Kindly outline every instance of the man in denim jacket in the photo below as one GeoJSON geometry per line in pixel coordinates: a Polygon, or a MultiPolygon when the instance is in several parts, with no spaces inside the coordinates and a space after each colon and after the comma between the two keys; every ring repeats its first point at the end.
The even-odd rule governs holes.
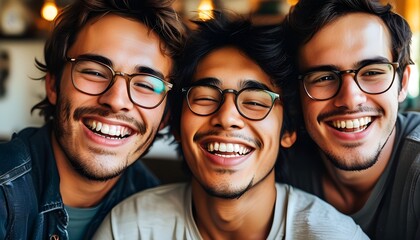
{"type": "Polygon", "coordinates": [[[45,118],[46,124],[41,128],[28,128],[13,136],[12,141],[0,145],[0,239],[89,239],[110,209],[123,199],[136,192],[157,185],[158,181],[138,159],[147,152],[163,122],[166,105],[166,95],[172,86],[170,77],[173,71],[174,61],[181,49],[185,29],[171,5],[172,1],[126,1],[100,0],[96,1],[80,0],[65,8],[59,17],[45,47],[45,63],[36,60],[37,67],[45,73],[46,98],[35,106],[45,118]]]}

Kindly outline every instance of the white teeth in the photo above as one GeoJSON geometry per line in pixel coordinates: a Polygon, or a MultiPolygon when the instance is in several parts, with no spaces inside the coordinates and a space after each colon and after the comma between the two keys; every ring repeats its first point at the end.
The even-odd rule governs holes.
{"type": "Polygon", "coordinates": [[[117,127],[113,125],[111,127],[110,125],[109,131],[109,135],[116,135],[116,129],[117,127]]]}
{"type": "Polygon", "coordinates": [[[353,128],[353,121],[351,120],[347,120],[346,123],[346,128],[353,128]]]}
{"type": "Polygon", "coordinates": [[[120,126],[116,125],[111,125],[96,121],[97,120],[90,120],[88,123],[89,128],[100,133],[112,136],[125,137],[123,136],[129,135],[131,134],[131,130],[125,127],[120,126]]]}
{"type": "Polygon", "coordinates": [[[212,152],[213,150],[214,152],[214,145],[213,144],[209,144],[208,147],[208,151],[212,152]]]}
{"type": "Polygon", "coordinates": [[[220,143],[219,147],[219,151],[222,152],[227,152],[227,148],[226,144],[222,143],[220,143]]]}
{"type": "Polygon", "coordinates": [[[102,127],[102,123],[100,122],[99,121],[96,125],[96,129],[94,130],[99,131],[100,131],[102,127]]]}
{"type": "Polygon", "coordinates": [[[364,127],[372,121],[372,118],[370,117],[363,117],[363,118],[348,120],[341,120],[333,121],[332,123],[334,127],[345,129],[343,128],[350,129],[364,127]]]}
{"type": "Polygon", "coordinates": [[[102,128],[99,130],[104,134],[108,134],[109,132],[109,125],[105,124],[103,124],[102,128]]]}
{"type": "Polygon", "coordinates": [[[246,154],[251,151],[251,150],[242,145],[230,143],[224,143],[215,142],[207,144],[207,150],[210,152],[214,152],[216,151],[230,153],[236,153],[237,156],[246,154]]]}

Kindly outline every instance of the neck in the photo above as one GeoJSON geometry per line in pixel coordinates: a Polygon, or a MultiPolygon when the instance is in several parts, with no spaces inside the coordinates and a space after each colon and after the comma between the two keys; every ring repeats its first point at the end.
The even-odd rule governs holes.
{"type": "Polygon", "coordinates": [[[274,171],[267,178],[250,189],[239,198],[235,199],[225,199],[209,196],[206,192],[195,179],[192,183],[192,193],[194,208],[194,217],[201,235],[206,239],[266,239],[269,234],[272,224],[276,199],[276,192],[274,176],[274,171]]]}
{"type": "Polygon", "coordinates": [[[324,196],[327,201],[340,211],[346,214],[353,214],[360,210],[366,203],[379,179],[385,170],[390,160],[392,152],[394,140],[395,140],[395,132],[394,130],[378,157],[378,161],[370,168],[359,171],[349,171],[338,169],[323,155],[323,159],[326,166],[326,173],[323,177],[322,181],[324,192],[324,196]]]}
{"type": "Polygon", "coordinates": [[[93,207],[97,205],[117,182],[119,178],[118,177],[111,180],[100,182],[102,181],[93,181],[85,178],[75,171],[59,145],[53,133],[52,135],[52,142],[54,154],[60,178],[60,191],[64,204],[71,207],[80,208],[84,208],[93,207]]]}

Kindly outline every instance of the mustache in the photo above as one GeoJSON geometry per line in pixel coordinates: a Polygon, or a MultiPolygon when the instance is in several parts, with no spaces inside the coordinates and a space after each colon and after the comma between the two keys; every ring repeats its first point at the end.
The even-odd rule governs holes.
{"type": "Polygon", "coordinates": [[[121,114],[115,114],[110,111],[105,109],[93,108],[85,107],[75,109],[73,116],[73,120],[77,121],[81,119],[83,115],[87,114],[91,114],[98,115],[102,117],[111,117],[131,124],[135,126],[137,131],[141,134],[145,134],[146,130],[146,127],[144,123],[138,121],[134,118],[121,114]]]}
{"type": "Polygon", "coordinates": [[[317,121],[320,122],[328,118],[340,115],[347,115],[366,112],[373,113],[371,112],[381,115],[385,114],[384,113],[382,109],[378,109],[373,107],[361,106],[356,109],[352,110],[348,110],[343,108],[336,109],[325,113],[320,114],[317,118],[317,121]]]}
{"type": "Polygon", "coordinates": [[[232,137],[241,139],[251,143],[260,148],[262,147],[262,143],[256,139],[249,137],[242,135],[244,134],[236,133],[225,133],[220,131],[214,130],[208,130],[210,131],[202,132],[198,132],[194,135],[193,140],[194,141],[199,141],[205,137],[211,136],[215,136],[232,137]]]}

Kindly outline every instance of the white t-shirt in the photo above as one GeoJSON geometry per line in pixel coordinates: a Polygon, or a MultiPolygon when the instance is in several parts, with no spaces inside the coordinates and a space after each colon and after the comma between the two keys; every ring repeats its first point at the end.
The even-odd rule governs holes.
{"type": "MultiPolygon", "coordinates": [[[[202,239],[192,214],[192,201],[190,184],[184,183],[177,183],[146,190],[131,196],[116,206],[108,215],[98,230],[94,238],[99,240],[116,239],[178,239],[193,240],[202,239]]],[[[277,195],[273,223],[267,239],[323,239],[346,239],[368,239],[359,226],[349,217],[339,212],[330,205],[315,196],[294,188],[288,185],[276,183],[277,195]]]]}

